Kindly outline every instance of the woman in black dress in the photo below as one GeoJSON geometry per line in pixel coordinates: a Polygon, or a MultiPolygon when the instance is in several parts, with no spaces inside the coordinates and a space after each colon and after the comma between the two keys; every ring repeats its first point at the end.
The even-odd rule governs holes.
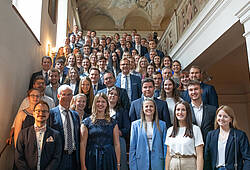
{"type": "Polygon", "coordinates": [[[16,147],[16,143],[20,130],[30,126],[34,125],[34,120],[33,113],[34,105],[40,101],[40,93],[39,89],[33,88],[28,91],[28,95],[27,95],[29,102],[29,107],[24,109],[17,114],[14,123],[14,143],[16,147]]]}
{"type": "Polygon", "coordinates": [[[103,93],[100,93],[95,96],[93,104],[91,116],[87,118],[82,121],[81,130],[80,152],[81,166],[83,170],[120,170],[120,152],[119,131],[118,126],[113,118],[110,117],[109,110],[109,105],[107,96],[103,93]]]}

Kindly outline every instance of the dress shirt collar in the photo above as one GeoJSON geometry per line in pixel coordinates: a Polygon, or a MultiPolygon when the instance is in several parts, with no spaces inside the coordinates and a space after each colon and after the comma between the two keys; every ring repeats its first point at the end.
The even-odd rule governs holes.
{"type": "Polygon", "coordinates": [[[203,101],[199,107],[195,106],[191,101],[191,105],[194,109],[195,108],[199,110],[203,107],[203,101]]]}

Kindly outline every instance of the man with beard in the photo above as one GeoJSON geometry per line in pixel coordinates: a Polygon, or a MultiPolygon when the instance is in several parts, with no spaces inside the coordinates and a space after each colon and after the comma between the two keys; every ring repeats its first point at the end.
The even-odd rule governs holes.
{"type": "Polygon", "coordinates": [[[59,103],[57,96],[57,90],[59,87],[60,86],[59,81],[60,77],[59,74],[60,76],[59,70],[55,69],[51,69],[50,71],[49,69],[49,76],[50,84],[46,86],[45,92],[45,96],[46,95],[50,97],[54,100],[55,105],[56,107],[59,103]]]}

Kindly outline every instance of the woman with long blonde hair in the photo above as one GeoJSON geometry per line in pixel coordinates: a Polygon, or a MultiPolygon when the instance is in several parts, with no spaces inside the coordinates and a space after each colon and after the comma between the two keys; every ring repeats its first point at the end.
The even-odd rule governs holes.
{"type": "Polygon", "coordinates": [[[250,151],[249,142],[246,133],[240,130],[239,129],[234,111],[231,107],[226,105],[222,105],[217,109],[216,113],[215,126],[215,130],[209,132],[206,139],[205,154],[205,166],[204,166],[206,170],[232,170],[236,169],[241,170],[246,170],[250,169],[250,151]]]}
{"type": "Polygon", "coordinates": [[[119,129],[116,121],[112,118],[110,116],[109,104],[107,96],[103,93],[98,93],[95,97],[93,103],[91,116],[83,120],[81,127],[80,148],[80,156],[82,169],[85,170],[99,169],[104,170],[120,170],[120,150],[119,133],[119,129]]]}

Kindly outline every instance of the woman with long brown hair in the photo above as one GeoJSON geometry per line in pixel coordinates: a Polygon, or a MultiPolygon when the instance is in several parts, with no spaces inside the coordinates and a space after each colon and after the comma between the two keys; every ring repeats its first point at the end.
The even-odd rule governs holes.
{"type": "Polygon", "coordinates": [[[89,77],[86,76],[84,77],[80,80],[79,87],[79,94],[81,94],[81,93],[85,94],[87,98],[85,110],[86,114],[91,114],[91,110],[94,98],[94,93],[91,80],[89,77]]]}
{"type": "Polygon", "coordinates": [[[176,103],[174,114],[174,119],[173,126],[168,129],[165,143],[167,146],[167,151],[165,167],[166,170],[195,170],[193,169],[199,170],[203,170],[203,145],[204,145],[200,128],[197,126],[192,124],[192,116],[191,109],[188,102],[183,101],[176,103]]]}
{"type": "Polygon", "coordinates": [[[169,78],[165,80],[164,79],[163,85],[162,89],[161,87],[160,99],[165,101],[167,102],[170,115],[171,124],[173,124],[174,116],[174,112],[175,104],[180,101],[183,100],[180,96],[178,90],[177,91],[177,86],[173,79],[169,78]]]}

